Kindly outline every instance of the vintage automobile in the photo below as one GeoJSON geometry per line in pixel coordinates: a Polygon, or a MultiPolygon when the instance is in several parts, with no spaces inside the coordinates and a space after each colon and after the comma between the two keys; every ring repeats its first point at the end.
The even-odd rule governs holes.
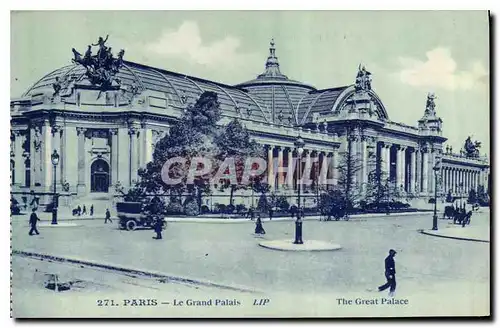
{"type": "MultiPolygon", "coordinates": [[[[154,215],[150,214],[147,210],[147,206],[140,202],[119,202],[116,204],[117,214],[119,221],[119,225],[120,229],[125,229],[131,231],[135,230],[138,228],[153,228],[155,223],[156,218],[162,219],[162,216],[154,215]]],[[[164,220],[163,227],[164,229],[166,227],[166,223],[164,220]]]]}

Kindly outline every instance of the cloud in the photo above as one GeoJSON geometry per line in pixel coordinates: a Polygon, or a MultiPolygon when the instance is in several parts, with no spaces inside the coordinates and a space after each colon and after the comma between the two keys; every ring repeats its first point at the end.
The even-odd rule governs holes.
{"type": "Polygon", "coordinates": [[[231,36],[227,36],[222,39],[214,41],[209,44],[204,44],[200,34],[200,30],[198,24],[192,21],[185,21],[175,30],[170,29],[163,31],[159,39],[146,45],[146,50],[165,57],[174,57],[183,59],[193,64],[213,66],[218,66],[222,65],[232,67],[242,65],[250,54],[243,54],[238,52],[241,43],[238,38],[231,36]]]}
{"type": "Polygon", "coordinates": [[[404,57],[399,58],[402,70],[398,72],[399,77],[402,82],[414,86],[440,88],[448,90],[469,90],[479,85],[486,85],[488,77],[488,73],[481,62],[477,61],[473,62],[468,70],[457,71],[457,62],[451,56],[449,49],[445,48],[436,48],[426,53],[427,60],[425,62],[414,58],[404,57]]]}

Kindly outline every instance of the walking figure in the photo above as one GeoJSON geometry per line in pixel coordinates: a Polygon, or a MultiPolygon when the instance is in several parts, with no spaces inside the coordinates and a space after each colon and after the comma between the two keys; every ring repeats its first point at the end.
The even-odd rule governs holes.
{"type": "Polygon", "coordinates": [[[82,215],[86,215],[87,214],[86,207],[87,206],[83,205],[82,215]]]}
{"type": "Polygon", "coordinates": [[[93,216],[94,212],[94,210],[93,203],[90,208],[90,216],[93,216]]]}
{"type": "Polygon", "coordinates": [[[112,221],[110,217],[111,216],[110,213],[109,209],[106,209],[105,216],[105,224],[106,224],[108,220],[112,223],[112,221]]]}
{"type": "Polygon", "coordinates": [[[77,210],[78,216],[81,216],[82,212],[81,206],[79,205],[78,204],[77,210]]]}
{"type": "Polygon", "coordinates": [[[153,239],[157,239],[158,240],[162,239],[162,238],[163,220],[159,219],[161,218],[157,216],[154,219],[154,230],[156,233],[156,237],[152,237],[153,239]]]}
{"type": "Polygon", "coordinates": [[[387,280],[385,284],[378,287],[378,291],[382,291],[390,287],[389,297],[390,295],[390,297],[394,296],[394,293],[396,289],[396,279],[395,274],[396,274],[394,258],[397,252],[395,250],[391,249],[389,250],[389,254],[385,259],[385,276],[387,280]]]}
{"type": "Polygon", "coordinates": [[[262,224],[260,213],[257,216],[255,232],[255,234],[265,234],[265,231],[262,224]]]}
{"type": "Polygon", "coordinates": [[[39,235],[39,233],[36,226],[38,221],[40,221],[36,213],[36,208],[33,208],[32,211],[29,222],[30,224],[30,229],[29,233],[30,237],[34,232],[37,235],[39,235]]]}
{"type": "Polygon", "coordinates": [[[269,210],[269,219],[272,220],[274,211],[272,207],[270,207],[269,210]]]}

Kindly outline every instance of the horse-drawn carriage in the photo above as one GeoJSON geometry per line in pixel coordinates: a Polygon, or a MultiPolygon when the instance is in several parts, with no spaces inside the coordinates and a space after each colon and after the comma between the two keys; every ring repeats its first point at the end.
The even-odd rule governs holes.
{"type": "Polygon", "coordinates": [[[443,219],[453,219],[453,223],[456,224],[461,224],[463,228],[466,225],[470,224],[472,213],[472,211],[465,212],[465,208],[460,208],[452,206],[446,206],[444,211],[443,214],[443,219]]]}
{"type": "Polygon", "coordinates": [[[349,218],[348,212],[346,207],[337,205],[334,205],[329,208],[326,208],[322,209],[320,217],[320,221],[331,221],[333,220],[338,221],[342,219],[348,222],[349,218]]]}

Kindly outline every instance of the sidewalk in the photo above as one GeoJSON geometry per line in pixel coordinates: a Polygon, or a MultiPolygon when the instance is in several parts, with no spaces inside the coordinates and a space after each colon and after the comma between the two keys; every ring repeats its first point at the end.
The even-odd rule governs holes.
{"type": "Polygon", "coordinates": [[[486,226],[473,226],[467,225],[463,228],[461,225],[450,223],[442,224],[438,226],[439,230],[433,230],[429,229],[421,230],[421,233],[428,235],[437,237],[446,238],[469,241],[479,242],[483,242],[490,243],[490,227],[485,225],[486,226]]]}

